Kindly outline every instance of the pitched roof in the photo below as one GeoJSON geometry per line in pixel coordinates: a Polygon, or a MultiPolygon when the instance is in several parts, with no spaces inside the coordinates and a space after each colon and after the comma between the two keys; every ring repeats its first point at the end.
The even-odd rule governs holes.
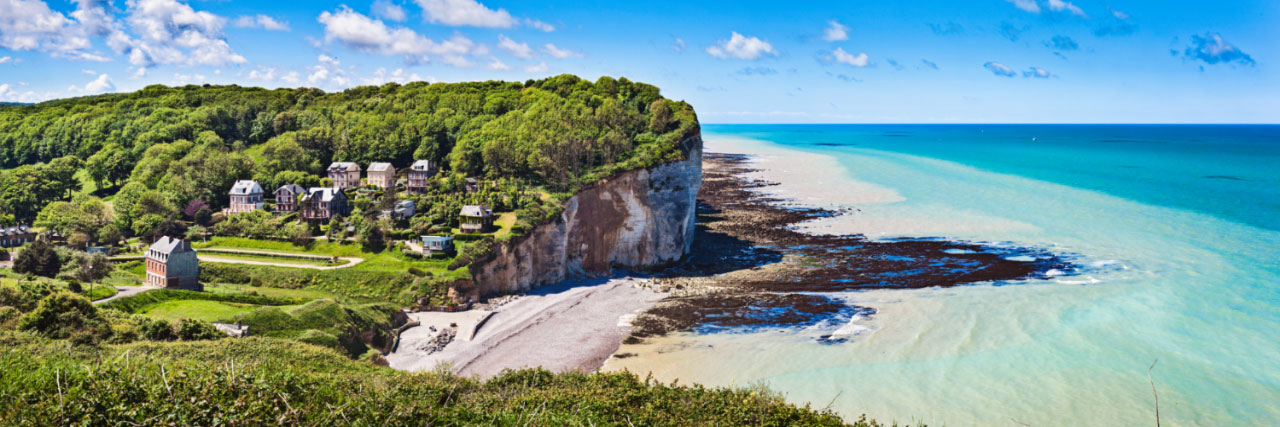
{"type": "Polygon", "coordinates": [[[303,200],[311,200],[317,196],[322,202],[330,202],[339,197],[345,198],[345,194],[343,194],[338,189],[331,187],[314,187],[307,190],[308,195],[303,200]]]}
{"type": "Polygon", "coordinates": [[[253,180],[238,180],[233,186],[229,194],[232,195],[241,195],[262,194],[263,190],[257,181],[253,180]]]}
{"type": "Polygon", "coordinates": [[[295,194],[300,194],[306,192],[306,189],[299,185],[293,184],[287,184],[280,187],[276,190],[277,193],[283,190],[288,190],[292,194],[297,195],[295,194]]]}
{"type": "Polygon", "coordinates": [[[357,172],[361,170],[360,166],[356,163],[352,162],[334,162],[329,166],[328,170],[331,171],[339,170],[349,172],[353,171],[357,172]]]}
{"type": "Polygon", "coordinates": [[[0,235],[11,235],[28,234],[33,233],[29,226],[25,225],[17,225],[19,226],[0,227],[0,235]]]}
{"type": "Polygon", "coordinates": [[[411,165],[410,169],[414,171],[420,171],[418,172],[427,171],[433,169],[432,162],[429,160],[417,160],[411,165]]]}
{"type": "Polygon", "coordinates": [[[489,208],[483,205],[465,205],[461,210],[461,215],[471,217],[484,217],[489,216],[492,214],[489,208]]]}
{"type": "Polygon", "coordinates": [[[369,165],[368,171],[388,171],[393,170],[392,164],[384,162],[376,162],[369,165]]]}
{"type": "MultiPolygon", "coordinates": [[[[183,241],[179,239],[166,236],[162,236],[150,246],[149,251],[154,251],[159,253],[168,255],[177,252],[183,251],[183,241]]],[[[186,250],[190,250],[190,248],[186,248],[186,250]]]]}

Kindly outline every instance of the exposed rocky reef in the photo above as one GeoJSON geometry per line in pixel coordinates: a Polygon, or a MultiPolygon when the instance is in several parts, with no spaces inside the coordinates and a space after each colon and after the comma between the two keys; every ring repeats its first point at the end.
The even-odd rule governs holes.
{"type": "Polygon", "coordinates": [[[1067,275],[1074,274],[1077,268],[1064,257],[1036,248],[1004,246],[930,238],[887,240],[871,240],[859,235],[814,235],[796,231],[793,226],[803,221],[844,213],[821,209],[795,209],[780,207],[777,200],[761,196],[752,189],[776,184],[745,178],[749,170],[746,156],[708,153],[704,159],[704,181],[698,197],[698,222],[690,255],[680,264],[661,273],[653,285],[673,295],[636,319],[632,340],[682,330],[714,331],[808,325],[840,316],[875,313],[870,308],[850,306],[814,293],[863,289],[945,287],[981,282],[1006,282],[1045,277],[1049,271],[1067,275]]]}

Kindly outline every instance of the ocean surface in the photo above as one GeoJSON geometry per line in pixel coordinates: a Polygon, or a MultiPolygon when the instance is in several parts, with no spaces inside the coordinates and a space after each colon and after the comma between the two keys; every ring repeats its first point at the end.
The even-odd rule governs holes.
{"type": "Polygon", "coordinates": [[[810,205],[856,207],[856,212],[803,225],[810,232],[861,233],[873,238],[934,237],[1043,248],[1069,256],[1084,269],[1081,275],[940,289],[858,291],[832,294],[853,304],[875,308],[877,314],[823,327],[849,338],[841,344],[827,344],[813,338],[824,331],[770,330],[738,333],[680,334],[624,349],[640,356],[611,362],[605,368],[652,372],[658,379],[718,385],[766,384],[795,401],[833,409],[851,419],[863,413],[882,421],[922,421],[934,425],[1131,425],[1155,423],[1154,383],[1161,421],[1167,425],[1280,425],[1280,126],[1033,125],[707,125],[702,129],[710,151],[758,154],[764,178],[783,182],[771,192],[810,205]]]}

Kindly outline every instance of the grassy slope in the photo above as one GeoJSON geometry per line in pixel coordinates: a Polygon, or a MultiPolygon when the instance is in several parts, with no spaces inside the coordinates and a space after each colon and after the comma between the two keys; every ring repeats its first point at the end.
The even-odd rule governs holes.
{"type": "Polygon", "coordinates": [[[194,425],[228,424],[387,425],[471,424],[603,425],[841,425],[836,415],[793,406],[763,390],[678,387],[646,381],[626,373],[594,374],[556,374],[534,370],[514,371],[483,382],[437,373],[405,373],[350,360],[320,347],[269,338],[196,342],[154,343],[147,342],[98,348],[68,347],[63,343],[0,332],[0,424],[102,424],[132,423],[194,425]]]}

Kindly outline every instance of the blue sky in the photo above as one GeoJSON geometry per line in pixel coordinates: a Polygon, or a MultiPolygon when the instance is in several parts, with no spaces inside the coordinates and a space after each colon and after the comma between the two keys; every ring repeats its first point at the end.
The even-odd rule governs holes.
{"type": "Polygon", "coordinates": [[[415,0],[268,2],[193,0],[0,0],[0,101],[28,102],[95,93],[129,91],[151,84],[215,83],[275,87],[309,86],[329,90],[394,81],[522,80],[570,72],[592,80],[601,75],[622,76],[659,85],[668,97],[690,101],[707,123],[1105,123],[1280,123],[1280,81],[1274,68],[1280,53],[1280,1],[1133,1],[1051,0],[775,2],[713,1],[655,3],[551,2],[479,0],[415,0]]]}

